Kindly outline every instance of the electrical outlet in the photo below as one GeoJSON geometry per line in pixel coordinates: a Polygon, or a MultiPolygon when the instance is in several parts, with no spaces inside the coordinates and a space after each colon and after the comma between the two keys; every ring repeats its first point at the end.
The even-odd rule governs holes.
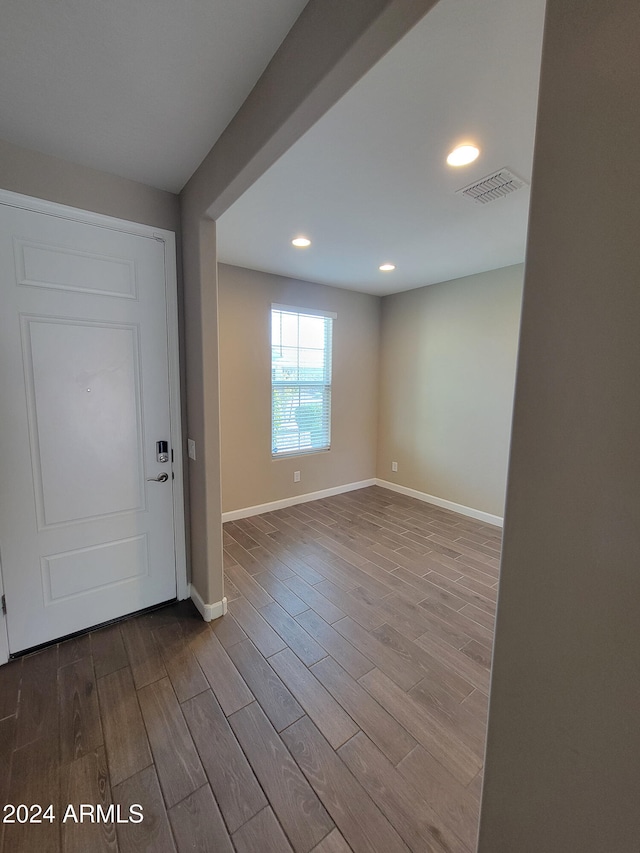
{"type": "Polygon", "coordinates": [[[301,479],[301,475],[300,471],[294,471],[293,478],[294,483],[299,483],[301,479]]]}
{"type": "Polygon", "coordinates": [[[188,451],[188,455],[192,460],[196,460],[196,445],[194,440],[187,439],[188,451]]]}
{"type": "Polygon", "coordinates": [[[394,461],[393,463],[392,461],[391,468],[392,472],[397,472],[398,470],[398,463],[394,461]]]}

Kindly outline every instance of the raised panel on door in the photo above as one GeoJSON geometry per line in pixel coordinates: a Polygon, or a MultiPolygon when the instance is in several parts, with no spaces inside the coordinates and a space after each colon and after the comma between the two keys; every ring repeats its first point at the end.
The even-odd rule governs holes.
{"type": "Polygon", "coordinates": [[[0,204],[0,284],[3,310],[0,314],[0,539],[10,650],[14,653],[169,599],[176,596],[176,567],[171,464],[156,461],[155,441],[171,439],[164,257],[164,244],[154,239],[0,204]],[[150,481],[160,473],[167,473],[167,482],[150,481]]]}
{"type": "Polygon", "coordinates": [[[121,326],[27,316],[22,318],[23,358],[27,388],[27,408],[31,438],[32,466],[39,528],[89,519],[110,514],[144,509],[144,480],[142,464],[142,423],[140,393],[140,374],[137,326],[121,326]]]}
{"type": "Polygon", "coordinates": [[[137,299],[135,264],[130,258],[104,255],[94,252],[80,251],[67,244],[41,243],[14,235],[13,240],[17,283],[21,285],[74,291],[128,298],[137,299]]]}
{"type": "Polygon", "coordinates": [[[147,533],[121,540],[115,540],[85,548],[45,556],[41,557],[41,566],[45,607],[74,597],[80,597],[86,593],[125,583],[133,579],[142,577],[149,574],[148,538],[147,533]]]}

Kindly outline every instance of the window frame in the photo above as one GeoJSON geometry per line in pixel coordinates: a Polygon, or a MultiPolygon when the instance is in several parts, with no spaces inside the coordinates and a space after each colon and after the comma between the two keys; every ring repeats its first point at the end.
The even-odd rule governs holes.
{"type": "MultiPolygon", "coordinates": [[[[282,459],[312,454],[329,452],[331,448],[331,407],[332,385],[333,323],[337,318],[337,313],[322,310],[272,303],[270,309],[271,379],[271,455],[273,460],[282,459]],[[274,311],[294,315],[298,318],[303,317],[317,317],[332,321],[324,327],[325,340],[323,350],[323,367],[324,375],[322,380],[274,380],[274,362],[273,355],[275,347],[273,333],[274,311]],[[297,447],[286,450],[277,450],[275,436],[275,390],[284,388],[303,389],[321,389],[322,396],[321,405],[323,406],[322,421],[323,433],[326,425],[326,445],[323,441],[322,446],[297,447]]],[[[298,351],[302,349],[298,340],[298,351]]]]}

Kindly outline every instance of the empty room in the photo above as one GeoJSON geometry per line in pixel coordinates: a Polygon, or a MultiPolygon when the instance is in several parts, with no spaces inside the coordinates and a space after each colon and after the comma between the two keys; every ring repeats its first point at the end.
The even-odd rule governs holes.
{"type": "Polygon", "coordinates": [[[0,851],[291,853],[409,851],[436,853],[635,853],[638,845],[637,617],[640,551],[638,516],[639,219],[629,144],[638,134],[638,9],[633,3],[541,2],[258,0],[117,4],[7,3],[0,38],[0,595],[0,851]]]}

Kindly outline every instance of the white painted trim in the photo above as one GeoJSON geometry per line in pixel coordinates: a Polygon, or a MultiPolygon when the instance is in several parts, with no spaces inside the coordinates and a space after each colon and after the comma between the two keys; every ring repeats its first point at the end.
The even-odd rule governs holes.
{"type": "Polygon", "coordinates": [[[2,625],[0,628],[0,666],[9,662],[9,653],[8,640],[6,626],[6,617],[2,615],[1,619],[2,625]]]}
{"type": "Polygon", "coordinates": [[[0,189],[0,203],[19,208],[57,216],[57,217],[77,221],[148,238],[160,237],[165,240],[173,239],[175,244],[175,236],[174,232],[139,223],[81,209],[0,189]]]}
{"type": "Polygon", "coordinates": [[[164,242],[166,287],[167,327],[170,420],[170,437],[173,456],[172,471],[174,477],[172,485],[175,559],[176,569],[176,595],[179,601],[189,597],[189,585],[187,575],[183,456],[182,426],[180,392],[179,337],[176,248],[175,235],[171,232],[160,233],[156,231],[153,236],[161,236],[164,242]]]}
{"type": "MultiPolygon", "coordinates": [[[[7,625],[6,617],[0,610],[0,665],[7,663],[9,659],[9,647],[7,625]]],[[[0,598],[3,593],[3,582],[1,568],[0,564],[0,598]]]]}
{"type": "MultiPolygon", "coordinates": [[[[60,204],[0,189],[0,203],[15,207],[56,216],[134,235],[163,241],[165,258],[165,293],[167,312],[167,328],[171,445],[174,451],[173,510],[175,545],[176,583],[176,596],[180,601],[189,597],[186,558],[186,539],[184,509],[184,479],[182,451],[179,356],[179,335],[177,281],[176,240],[174,232],[60,204]]],[[[2,653],[2,641],[0,636],[0,661],[2,653]]]]}
{"type": "Polygon", "coordinates": [[[295,496],[263,504],[226,512],[221,515],[223,523],[262,514],[271,511],[312,501],[371,486],[376,484],[375,478],[343,485],[310,493],[295,496]]]}
{"type": "Polygon", "coordinates": [[[301,307],[297,307],[274,303],[272,303],[271,308],[273,310],[296,314],[303,314],[309,316],[315,316],[324,318],[337,319],[338,315],[335,312],[325,311],[317,309],[310,309],[301,307]]]}
{"type": "Polygon", "coordinates": [[[205,603],[200,595],[192,584],[190,587],[190,596],[193,602],[200,613],[204,621],[208,622],[223,616],[227,613],[227,598],[223,597],[221,601],[216,602],[209,604],[205,603]]]}
{"type": "Polygon", "coordinates": [[[381,487],[422,501],[499,527],[503,527],[503,518],[489,513],[434,496],[430,495],[414,489],[380,479],[376,479],[375,484],[381,487]]]}

